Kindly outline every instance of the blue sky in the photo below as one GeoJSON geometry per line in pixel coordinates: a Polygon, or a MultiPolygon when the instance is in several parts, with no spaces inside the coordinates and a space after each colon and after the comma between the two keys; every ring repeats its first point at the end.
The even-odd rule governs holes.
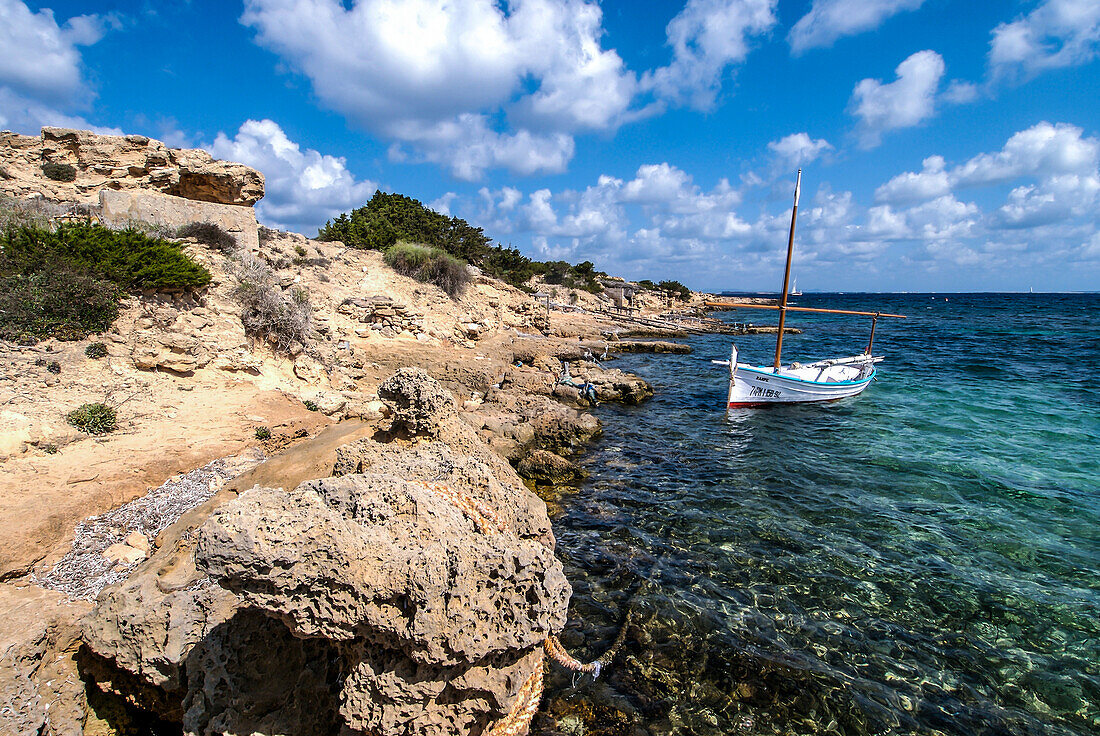
{"type": "Polygon", "coordinates": [[[401,192],[484,227],[488,235],[539,259],[592,260],[602,268],[632,278],[676,278],[698,289],[776,289],[781,276],[795,169],[805,169],[794,271],[803,290],[1097,290],[1100,278],[1100,0],[690,0],[683,2],[424,0],[248,0],[240,2],[0,2],[0,127],[29,134],[47,124],[144,134],[256,166],[267,176],[267,195],[257,209],[262,223],[311,234],[330,217],[364,203],[376,188],[401,192]]]}

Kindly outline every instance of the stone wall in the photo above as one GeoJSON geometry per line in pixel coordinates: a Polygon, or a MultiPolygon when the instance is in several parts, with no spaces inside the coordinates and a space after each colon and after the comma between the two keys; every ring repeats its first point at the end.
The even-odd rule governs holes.
{"type": "Polygon", "coordinates": [[[191,200],[150,191],[120,191],[104,189],[99,192],[99,219],[103,224],[113,227],[123,227],[133,221],[138,221],[175,228],[195,222],[210,222],[218,225],[236,238],[238,245],[252,252],[259,247],[258,226],[254,210],[250,207],[246,207],[191,200]]]}
{"type": "Polygon", "coordinates": [[[424,317],[403,304],[383,295],[377,295],[361,298],[348,298],[336,310],[341,313],[354,317],[365,326],[356,331],[363,337],[375,331],[385,337],[394,337],[404,332],[416,335],[424,331],[424,317]]]}

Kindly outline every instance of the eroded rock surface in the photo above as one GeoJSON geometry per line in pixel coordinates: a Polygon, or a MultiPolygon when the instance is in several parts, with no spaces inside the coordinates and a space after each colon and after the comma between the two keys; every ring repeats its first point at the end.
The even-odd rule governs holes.
{"type": "Polygon", "coordinates": [[[94,202],[100,189],[131,190],[153,190],[183,198],[225,204],[251,206],[264,196],[264,179],[261,173],[242,164],[216,160],[202,149],[173,149],[159,141],[139,135],[114,136],[97,134],[90,131],[45,127],[39,136],[27,136],[0,130],[0,167],[6,174],[0,177],[0,194],[16,197],[41,196],[54,201],[94,202]]]}
{"type": "Polygon", "coordinates": [[[167,719],[181,721],[186,733],[260,733],[481,734],[510,712],[524,682],[543,668],[542,640],[563,628],[571,589],[555,556],[545,504],[526,490],[508,462],[493,453],[457,414],[453,397],[424,372],[403,370],[383,383],[393,423],[375,439],[363,438],[337,449],[333,475],[284,488],[256,486],[237,495],[231,486],[157,537],[155,553],[127,580],[104,591],[85,625],[88,671],[98,687],[167,719]]]}

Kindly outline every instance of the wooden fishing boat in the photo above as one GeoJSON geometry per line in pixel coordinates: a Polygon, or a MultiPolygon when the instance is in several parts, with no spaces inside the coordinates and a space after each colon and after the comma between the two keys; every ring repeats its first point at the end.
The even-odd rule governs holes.
{"type": "Polygon", "coordinates": [[[875,378],[877,365],[884,357],[872,355],[876,323],[880,317],[906,318],[902,315],[874,312],[788,306],[788,290],[793,255],[795,227],[800,193],[801,169],[796,182],[782,293],[779,305],[767,305],[730,302],[706,302],[707,306],[721,309],[750,308],[779,310],[779,321],[773,366],[757,366],[739,362],[736,344],[732,347],[730,361],[711,361],[729,367],[728,409],[795,403],[810,403],[834,401],[860,394],[875,378]],[[782,345],[787,311],[846,314],[870,316],[872,320],[870,337],[864,351],[857,355],[802,364],[797,362],[782,365],[782,345]]]}

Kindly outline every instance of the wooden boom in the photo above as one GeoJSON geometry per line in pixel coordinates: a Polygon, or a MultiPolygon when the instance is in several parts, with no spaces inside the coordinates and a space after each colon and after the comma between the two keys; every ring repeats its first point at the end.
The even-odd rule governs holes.
{"type": "Polygon", "coordinates": [[[754,308],[779,310],[784,309],[793,311],[846,314],[877,317],[908,318],[904,315],[876,312],[803,307],[760,304],[714,302],[708,301],[703,303],[708,307],[724,309],[747,308],[754,308]]]}

